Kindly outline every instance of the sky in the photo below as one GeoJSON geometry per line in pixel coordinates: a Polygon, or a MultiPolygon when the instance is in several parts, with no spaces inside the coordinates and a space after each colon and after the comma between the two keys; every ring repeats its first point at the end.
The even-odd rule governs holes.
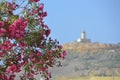
{"type": "Polygon", "coordinates": [[[51,38],[56,39],[61,43],[75,42],[79,37],[80,39],[81,32],[86,31],[86,34],[87,38],[91,39],[92,42],[109,43],[119,43],[120,41],[120,0],[41,0],[45,5],[45,11],[47,11],[48,15],[45,19],[45,23],[49,26],[51,30],[51,34],[50,37],[53,37],[51,38]]]}
{"type": "Polygon", "coordinates": [[[81,37],[81,32],[85,31],[86,33],[86,37],[90,39],[91,39],[92,42],[109,43],[120,43],[120,0],[72,0],[74,1],[66,0],[40,0],[41,3],[42,1],[45,5],[45,9],[43,10],[47,11],[48,15],[45,19],[45,23],[49,26],[51,30],[51,34],[50,37],[54,38],[52,39],[56,39],[61,43],[65,43],[74,42],[79,38],[81,37]]]}

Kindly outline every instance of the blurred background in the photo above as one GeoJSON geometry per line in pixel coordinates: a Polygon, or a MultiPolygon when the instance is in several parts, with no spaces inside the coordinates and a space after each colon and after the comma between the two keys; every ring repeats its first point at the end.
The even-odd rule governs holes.
{"type": "Polygon", "coordinates": [[[79,37],[82,31],[86,31],[87,33],[87,37],[92,39],[92,42],[96,42],[109,43],[118,43],[120,40],[120,4],[120,0],[76,0],[72,1],[68,0],[60,0],[58,1],[54,0],[50,1],[46,0],[42,0],[40,1],[45,3],[45,9],[48,13],[48,15],[45,19],[45,23],[50,27],[52,31],[51,36],[52,37],[55,39],[58,39],[60,42],[61,43],[73,42],[74,41],[79,37]]]}

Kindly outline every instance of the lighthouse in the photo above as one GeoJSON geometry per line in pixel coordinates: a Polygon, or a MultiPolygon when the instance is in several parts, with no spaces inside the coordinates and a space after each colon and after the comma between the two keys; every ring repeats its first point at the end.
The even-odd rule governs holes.
{"type": "Polygon", "coordinates": [[[86,32],[85,31],[81,33],[81,39],[86,39],[86,32]]]}
{"type": "Polygon", "coordinates": [[[84,43],[91,43],[91,40],[86,38],[86,32],[84,30],[81,34],[81,37],[77,39],[77,42],[84,43]]]}

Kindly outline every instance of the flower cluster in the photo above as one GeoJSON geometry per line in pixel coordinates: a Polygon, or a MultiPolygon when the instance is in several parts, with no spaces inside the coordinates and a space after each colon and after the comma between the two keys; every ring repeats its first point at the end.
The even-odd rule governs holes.
{"type": "Polygon", "coordinates": [[[26,36],[26,32],[25,28],[27,27],[28,21],[21,18],[17,19],[19,20],[14,21],[12,25],[9,26],[9,30],[10,38],[13,38],[21,40],[22,39],[26,36]]]}
{"type": "Polygon", "coordinates": [[[39,0],[29,0],[28,3],[24,2],[18,3],[13,0],[12,2],[8,2],[7,0],[2,0],[0,3],[0,79],[3,80],[15,80],[15,78],[17,73],[21,72],[24,74],[20,75],[20,77],[21,80],[31,80],[35,79],[34,76],[35,75],[39,75],[39,74],[45,78],[45,80],[49,80],[51,77],[51,72],[49,72],[49,68],[58,65],[56,66],[61,66],[61,60],[63,60],[64,59],[66,55],[66,51],[63,50],[62,47],[57,40],[52,40],[49,36],[51,32],[51,31],[48,26],[44,23],[43,19],[47,16],[47,12],[45,11],[44,10],[44,4],[39,2],[41,1],[39,0]],[[22,8],[20,13],[16,14],[14,13],[18,8],[22,8]],[[20,5],[24,4],[24,6],[22,6],[20,5]]]}
{"type": "Polygon", "coordinates": [[[8,41],[5,41],[3,45],[0,45],[0,57],[4,57],[2,56],[7,55],[5,53],[9,52],[12,48],[14,45],[10,43],[9,39],[8,41]]]}
{"type": "Polygon", "coordinates": [[[3,21],[0,21],[0,36],[4,35],[5,33],[6,35],[6,29],[4,27],[3,29],[4,23],[3,21]]]}

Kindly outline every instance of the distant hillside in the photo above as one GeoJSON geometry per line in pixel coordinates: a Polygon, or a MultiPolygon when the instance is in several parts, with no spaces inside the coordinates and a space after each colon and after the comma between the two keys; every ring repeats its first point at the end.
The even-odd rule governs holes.
{"type": "Polygon", "coordinates": [[[87,52],[97,52],[101,50],[109,50],[116,49],[120,49],[120,44],[110,44],[96,43],[83,43],[73,42],[75,43],[71,43],[63,44],[64,49],[68,51],[75,51],[80,53],[87,52]]]}
{"type": "Polygon", "coordinates": [[[120,44],[109,44],[95,43],[91,43],[87,44],[79,43],[75,42],[77,43],[71,43],[63,44],[64,49],[68,52],[66,53],[68,53],[66,58],[63,63],[63,67],[59,67],[59,68],[56,67],[52,69],[51,68],[53,76],[120,76],[120,44]]]}

